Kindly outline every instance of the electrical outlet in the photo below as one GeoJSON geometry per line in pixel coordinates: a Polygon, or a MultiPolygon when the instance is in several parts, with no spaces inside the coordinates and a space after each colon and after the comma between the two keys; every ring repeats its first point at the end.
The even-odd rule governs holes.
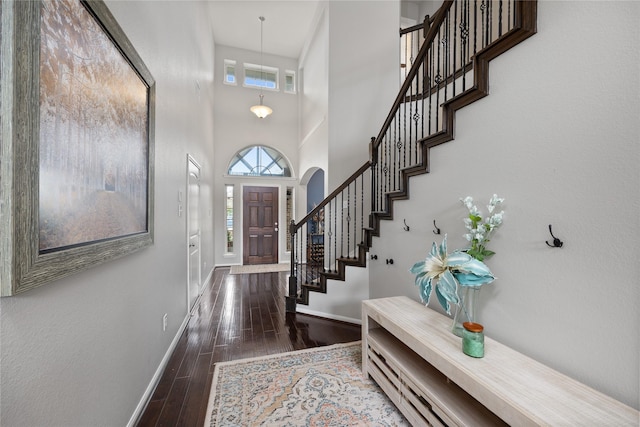
{"type": "Polygon", "coordinates": [[[168,322],[168,315],[169,314],[165,313],[162,319],[163,331],[166,331],[168,322]]]}

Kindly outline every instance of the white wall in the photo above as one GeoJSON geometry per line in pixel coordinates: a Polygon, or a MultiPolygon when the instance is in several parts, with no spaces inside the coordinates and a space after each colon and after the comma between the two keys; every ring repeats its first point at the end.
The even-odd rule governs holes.
{"type": "MultiPolygon", "coordinates": [[[[300,81],[300,96],[299,103],[300,107],[299,160],[301,177],[305,176],[318,168],[327,171],[329,158],[328,153],[328,97],[329,89],[328,74],[329,70],[328,31],[328,13],[326,7],[320,5],[316,14],[315,25],[311,32],[302,54],[299,67],[300,81]]],[[[325,189],[326,195],[334,189],[328,187],[328,173],[325,173],[325,189]]],[[[306,201],[301,198],[298,205],[298,212],[303,213],[302,208],[306,206],[306,201]]],[[[301,219],[300,214],[296,218],[301,219]]]]}
{"type": "Polygon", "coordinates": [[[207,20],[206,4],[201,2],[131,2],[107,1],[109,7],[156,80],[156,111],[155,242],[152,247],[20,295],[0,299],[0,334],[2,338],[0,373],[1,394],[0,423],[4,426],[122,426],[129,422],[170,345],[187,315],[186,218],[178,215],[178,190],[186,190],[187,153],[191,153],[203,167],[201,198],[203,280],[211,272],[214,256],[211,227],[206,219],[212,206],[213,153],[212,148],[212,32],[207,20]],[[162,332],[162,315],[168,313],[168,330],[162,332]]]}
{"type": "Polygon", "coordinates": [[[308,306],[300,305],[296,306],[298,312],[357,324],[361,324],[361,301],[369,299],[369,268],[348,268],[348,281],[327,280],[327,293],[321,293],[311,292],[309,296],[309,302],[308,306]]]}
{"type": "Polygon", "coordinates": [[[284,70],[297,70],[298,66],[297,59],[264,54],[263,65],[280,68],[280,91],[264,90],[264,103],[273,109],[273,114],[263,119],[258,118],[248,109],[259,102],[260,89],[246,88],[242,86],[242,63],[260,64],[260,53],[216,44],[215,61],[215,85],[214,116],[215,120],[214,149],[216,154],[214,166],[215,186],[214,220],[216,256],[216,265],[242,264],[242,197],[241,186],[246,185],[257,185],[276,186],[280,188],[280,206],[279,261],[288,263],[289,257],[286,252],[286,233],[282,226],[285,222],[285,199],[287,186],[296,186],[296,179],[259,179],[227,176],[229,162],[240,149],[256,144],[269,146],[276,149],[286,157],[292,168],[292,177],[298,178],[298,94],[283,93],[284,70]],[[234,254],[225,254],[226,243],[225,220],[225,187],[229,184],[235,187],[234,242],[234,254]],[[237,86],[223,84],[224,59],[236,60],[236,76],[239,81],[237,86]]]}
{"type": "MultiPolygon", "coordinates": [[[[382,223],[381,239],[374,239],[373,251],[380,259],[371,264],[371,297],[406,295],[416,300],[420,299],[408,267],[425,257],[433,240],[441,240],[431,232],[433,219],[448,237],[450,249],[465,248],[463,218],[467,211],[457,199],[470,195],[476,197],[482,210],[493,192],[505,197],[505,221],[489,247],[498,253],[487,261],[498,279],[480,293],[480,318],[488,335],[638,409],[639,405],[640,309],[640,263],[640,189],[640,82],[639,31],[640,3],[603,1],[583,2],[540,1],[537,34],[490,64],[490,96],[458,112],[456,119],[456,140],[431,149],[430,174],[412,178],[410,200],[394,204],[395,221],[382,223]],[[565,242],[562,249],[547,248],[548,225],[552,223],[554,234],[565,242]],[[410,234],[401,230],[405,218],[412,229],[410,234]],[[394,266],[385,265],[384,258],[395,258],[394,266]]],[[[435,297],[430,306],[440,308],[435,297]]]]}
{"type": "Polygon", "coordinates": [[[399,54],[400,2],[396,0],[381,1],[333,1],[328,3],[329,23],[328,127],[329,154],[328,187],[330,191],[335,188],[368,160],[368,146],[371,137],[377,136],[399,90],[398,74],[399,54]]]}
{"type": "MultiPolygon", "coordinates": [[[[327,195],[368,160],[370,137],[376,136],[398,92],[400,4],[397,0],[385,1],[338,1],[322,2],[316,16],[316,24],[306,45],[300,63],[302,73],[300,166],[302,175],[319,167],[325,170],[325,191],[327,195]]],[[[345,282],[329,281],[327,295],[311,293],[309,307],[299,306],[300,311],[316,314],[321,313],[339,319],[360,319],[360,301],[368,296],[368,270],[360,271],[349,268],[345,282]]],[[[303,207],[304,199],[297,204],[303,207]]]]}

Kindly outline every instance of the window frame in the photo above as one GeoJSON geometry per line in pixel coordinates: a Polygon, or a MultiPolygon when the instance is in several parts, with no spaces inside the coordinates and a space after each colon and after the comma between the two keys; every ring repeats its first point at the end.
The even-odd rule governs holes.
{"type": "Polygon", "coordinates": [[[285,69],[284,76],[284,85],[283,85],[285,94],[286,93],[293,94],[297,94],[296,77],[296,72],[293,70],[289,70],[285,69]],[[291,76],[292,78],[292,85],[293,89],[292,90],[288,90],[287,85],[287,77],[288,77],[291,76]]]}
{"type": "MultiPolygon", "coordinates": [[[[280,71],[278,67],[274,67],[249,63],[243,63],[243,87],[256,89],[260,89],[268,91],[279,91],[279,77],[280,71]],[[275,88],[272,88],[265,85],[264,86],[247,83],[247,71],[253,71],[262,73],[266,75],[268,73],[274,74],[275,77],[273,81],[275,88]]],[[[270,81],[263,78],[255,80],[270,82],[270,81]]]]}
{"type": "Polygon", "coordinates": [[[246,177],[269,178],[285,179],[293,177],[293,172],[291,164],[285,155],[281,151],[269,146],[262,144],[255,144],[243,148],[237,151],[232,157],[228,164],[226,172],[226,176],[233,177],[246,177]],[[235,167],[241,161],[249,171],[246,173],[232,172],[231,169],[235,167]],[[270,167],[274,164],[284,172],[281,174],[272,174],[262,173],[266,170],[270,170],[270,167]],[[252,153],[254,149],[258,151],[256,153],[258,164],[252,164],[248,158],[245,162],[245,157],[252,153]],[[263,153],[271,159],[270,163],[266,164],[260,163],[263,159],[263,153]],[[257,168],[263,168],[254,173],[250,172],[257,168]]]}
{"type": "Polygon", "coordinates": [[[237,86],[237,64],[235,60],[224,59],[224,64],[223,83],[227,85],[233,86],[237,86]],[[228,72],[229,68],[233,68],[233,77],[234,81],[232,82],[228,81],[228,77],[230,73],[228,72]]]}
{"type": "Polygon", "coordinates": [[[225,184],[225,202],[224,206],[225,212],[224,218],[225,238],[225,244],[224,255],[233,255],[235,252],[235,223],[234,219],[235,215],[235,184],[225,184]],[[229,239],[229,231],[231,231],[231,239],[229,239]],[[229,219],[231,221],[231,225],[229,228],[229,219]],[[231,218],[229,218],[229,210],[231,214],[231,218]],[[228,194],[230,190],[232,194],[228,194]],[[231,250],[229,250],[229,246],[231,246],[231,250]],[[230,201],[231,206],[228,205],[230,201]]]}

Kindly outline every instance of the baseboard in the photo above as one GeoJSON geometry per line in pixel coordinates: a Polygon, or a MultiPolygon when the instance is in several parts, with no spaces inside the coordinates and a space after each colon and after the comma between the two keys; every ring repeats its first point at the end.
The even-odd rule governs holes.
{"type": "Polygon", "coordinates": [[[297,313],[306,314],[318,317],[326,318],[343,322],[360,325],[362,324],[362,320],[333,314],[329,313],[320,312],[312,310],[302,307],[298,304],[296,308],[297,313]]]}
{"type": "Polygon", "coordinates": [[[188,313],[176,334],[159,365],[135,410],[126,427],[134,427],[137,423],[139,419],[151,398],[154,391],[157,386],[170,358],[178,343],[180,338],[186,327],[192,314],[188,313]]]}
{"type": "MultiPolygon", "coordinates": [[[[160,363],[149,384],[137,406],[128,423],[127,422],[127,427],[132,427],[136,426],[141,416],[149,402],[171,357],[192,315],[192,311],[199,305],[202,292],[201,292],[192,309],[185,317],[175,336],[160,363]]],[[[203,290],[212,283],[213,268],[205,281],[206,285],[201,289],[203,290]]]]}

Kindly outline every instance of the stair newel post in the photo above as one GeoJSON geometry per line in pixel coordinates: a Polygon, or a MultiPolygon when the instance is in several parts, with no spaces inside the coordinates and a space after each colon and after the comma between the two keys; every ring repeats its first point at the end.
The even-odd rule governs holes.
{"type": "Polygon", "coordinates": [[[291,220],[289,227],[291,244],[290,273],[288,285],[288,295],[286,298],[286,312],[296,313],[297,288],[297,284],[296,271],[297,270],[295,245],[296,233],[295,221],[291,220]]]}

